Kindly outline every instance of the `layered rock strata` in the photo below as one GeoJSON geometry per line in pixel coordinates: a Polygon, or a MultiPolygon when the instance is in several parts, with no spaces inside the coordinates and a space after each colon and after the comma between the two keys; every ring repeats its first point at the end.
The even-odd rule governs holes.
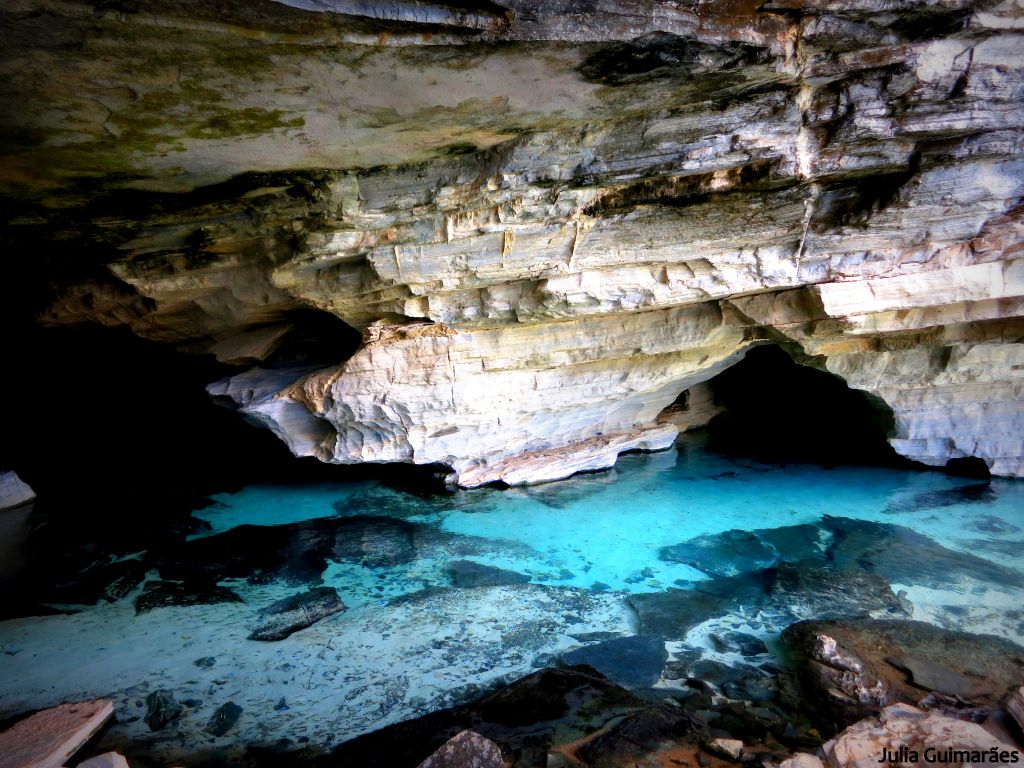
{"type": "Polygon", "coordinates": [[[152,0],[125,14],[25,0],[9,12],[8,91],[62,58],[64,75],[32,95],[41,108],[12,114],[0,190],[22,213],[7,224],[17,244],[85,237],[108,247],[90,273],[70,279],[44,316],[49,323],[98,321],[235,363],[270,363],[211,386],[282,437],[295,453],[338,463],[395,461],[446,464],[460,485],[537,482],[610,465],[621,450],[665,448],[678,430],[677,397],[738,360],[753,344],[776,343],[882,401],[895,415],[894,449],[928,465],[977,456],[997,475],[1024,475],[1024,251],[1021,244],[1024,177],[1024,14],[1014,2],[876,3],[857,0],[722,4],[600,3],[583,13],[573,4],[335,4],[332,9],[300,3],[172,8],[152,0]],[[280,368],[274,355],[311,312],[329,313],[365,334],[352,358],[314,371],[280,368]],[[145,191],[130,218],[110,215],[125,188],[145,191]],[[60,19],[60,35],[45,35],[40,16],[60,19]]]}

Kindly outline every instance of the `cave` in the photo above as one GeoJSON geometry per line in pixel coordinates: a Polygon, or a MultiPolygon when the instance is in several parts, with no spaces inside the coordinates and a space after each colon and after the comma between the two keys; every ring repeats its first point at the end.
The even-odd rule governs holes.
{"type": "Polygon", "coordinates": [[[895,434],[894,415],[881,398],[852,389],[839,377],[809,365],[800,365],[778,345],[753,347],[740,362],[709,381],[715,402],[725,411],[712,418],[707,427],[711,444],[718,450],[734,455],[744,455],[768,461],[791,462],[814,462],[826,465],[855,464],[898,467],[907,467],[911,463],[893,450],[886,439],[895,434]]]}
{"type": "Polygon", "coordinates": [[[879,743],[949,741],[989,754],[1021,752],[1024,573],[1024,289],[1020,241],[1024,216],[1024,15],[1016,3],[960,0],[939,11],[916,2],[870,3],[455,0],[185,0],[19,0],[3,13],[0,137],[0,316],[6,344],[0,460],[0,766],[184,768],[485,765],[491,767],[772,764],[790,768],[856,768],[849,745],[871,732],[879,743]]]}

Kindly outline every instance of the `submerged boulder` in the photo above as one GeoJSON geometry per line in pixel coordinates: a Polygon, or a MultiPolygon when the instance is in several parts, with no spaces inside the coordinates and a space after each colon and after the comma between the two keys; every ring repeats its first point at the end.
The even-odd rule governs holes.
{"type": "Polygon", "coordinates": [[[175,698],[172,692],[166,689],[161,689],[149,694],[146,699],[146,713],[143,719],[152,731],[157,731],[165,727],[180,715],[183,710],[183,706],[175,698]]]}
{"type": "Polygon", "coordinates": [[[569,651],[561,656],[561,661],[568,665],[584,664],[594,668],[615,682],[631,688],[649,688],[657,682],[668,659],[668,654],[663,640],[642,636],[631,636],[606,640],[569,651]]]}
{"type": "Polygon", "coordinates": [[[241,707],[233,702],[227,702],[219,707],[214,713],[207,725],[205,731],[216,737],[224,736],[236,723],[243,711],[241,707]]]}
{"type": "Polygon", "coordinates": [[[449,563],[445,568],[445,573],[454,587],[483,587],[527,583],[531,580],[530,576],[513,571],[483,564],[468,560],[459,560],[449,563]]]}
{"type": "Polygon", "coordinates": [[[346,606],[339,597],[335,588],[322,586],[279,600],[259,612],[257,623],[248,639],[268,641],[281,640],[302,629],[306,628],[328,616],[346,610],[346,606]]]}

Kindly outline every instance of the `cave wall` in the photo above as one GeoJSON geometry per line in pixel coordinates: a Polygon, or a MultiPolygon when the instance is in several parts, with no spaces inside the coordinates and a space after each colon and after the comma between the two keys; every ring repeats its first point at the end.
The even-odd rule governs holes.
{"type": "Polygon", "coordinates": [[[209,387],[280,436],[294,453],[330,462],[443,462],[461,485],[532,482],[611,464],[622,449],[666,447],[678,428],[660,415],[684,389],[708,380],[760,343],[774,342],[885,402],[894,414],[893,449],[927,465],[976,456],[1000,476],[1024,474],[1024,260],[1021,243],[1024,182],[1024,11],[1013,1],[785,0],[770,2],[340,3],[330,12],[301,2],[187,3],[141,0],[116,5],[20,0],[4,14],[4,117],[0,178],[7,259],[34,282],[32,316],[49,325],[100,323],[232,365],[240,370],[209,387]],[[337,337],[335,362],[279,359],[296,338],[337,337]],[[350,327],[364,338],[352,356],[340,339],[350,327]]]}

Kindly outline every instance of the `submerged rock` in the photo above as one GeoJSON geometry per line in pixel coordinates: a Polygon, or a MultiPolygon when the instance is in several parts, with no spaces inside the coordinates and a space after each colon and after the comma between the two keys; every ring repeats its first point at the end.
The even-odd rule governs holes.
{"type": "Polygon", "coordinates": [[[655,707],[649,707],[628,716],[608,730],[604,730],[585,740],[573,750],[576,756],[595,768],[606,768],[647,764],[651,753],[668,744],[688,743],[695,746],[708,737],[707,724],[698,717],[679,708],[667,705],[655,707]]]}
{"type": "Polygon", "coordinates": [[[261,610],[255,627],[248,639],[266,641],[281,640],[302,629],[308,627],[326,617],[345,610],[346,607],[339,597],[335,588],[323,586],[311,589],[305,592],[282,599],[261,610]]]}
{"type": "Polygon", "coordinates": [[[478,587],[497,586],[522,583],[527,583],[531,580],[530,576],[513,571],[483,564],[468,560],[458,560],[445,565],[445,573],[454,587],[478,587]]]}
{"type": "Polygon", "coordinates": [[[668,657],[664,640],[643,636],[633,636],[605,640],[564,653],[560,658],[561,662],[569,666],[583,664],[594,668],[618,684],[633,688],[649,688],[659,679],[668,657]]]}
{"type": "Polygon", "coordinates": [[[924,535],[903,526],[839,517],[825,516],[821,524],[834,535],[835,540],[829,550],[829,555],[838,570],[865,570],[901,584],[918,584],[934,588],[940,588],[955,584],[967,577],[990,583],[1013,587],[1024,587],[1024,573],[973,555],[948,549],[924,535]]]}
{"type": "Polygon", "coordinates": [[[170,722],[179,717],[183,710],[183,706],[175,698],[172,692],[166,689],[161,689],[149,694],[146,699],[146,712],[144,720],[151,731],[157,731],[167,726],[170,722]]]}
{"type": "Polygon", "coordinates": [[[879,610],[902,616],[903,607],[885,579],[875,574],[858,571],[836,571],[817,561],[803,561],[795,563],[781,563],[776,567],[698,582],[690,589],[670,589],[663,592],[634,594],[627,597],[627,602],[637,612],[641,633],[671,639],[682,639],[690,629],[707,620],[739,610],[751,613],[764,611],[782,619],[821,616],[858,616],[879,610]]]}
{"type": "Polygon", "coordinates": [[[659,554],[660,558],[667,561],[686,564],[713,576],[730,576],[745,571],[756,570],[773,564],[777,559],[774,551],[761,542],[757,535],[750,531],[733,529],[722,533],[700,536],[683,543],[663,548],[659,554]]]}
{"type": "Polygon", "coordinates": [[[215,712],[209,721],[205,729],[209,733],[216,737],[224,736],[235,724],[238,720],[242,712],[242,708],[233,702],[227,702],[219,707],[215,712]]]}
{"type": "Polygon", "coordinates": [[[344,743],[332,750],[331,759],[339,764],[364,766],[368,768],[391,768],[398,765],[417,765],[438,749],[446,740],[465,730],[471,730],[495,742],[514,765],[544,765],[556,737],[563,742],[579,739],[645,706],[641,699],[589,668],[580,667],[571,669],[547,669],[536,672],[471,703],[431,713],[419,718],[389,726],[344,743]]]}
{"type": "Polygon", "coordinates": [[[143,593],[137,597],[135,602],[136,612],[141,614],[157,608],[165,607],[203,605],[230,602],[245,602],[238,594],[229,588],[209,583],[196,583],[165,581],[147,583],[143,589],[143,593]]]}
{"type": "Polygon", "coordinates": [[[494,742],[470,730],[461,732],[447,741],[435,752],[416,768],[507,768],[499,748],[494,742]]]}

